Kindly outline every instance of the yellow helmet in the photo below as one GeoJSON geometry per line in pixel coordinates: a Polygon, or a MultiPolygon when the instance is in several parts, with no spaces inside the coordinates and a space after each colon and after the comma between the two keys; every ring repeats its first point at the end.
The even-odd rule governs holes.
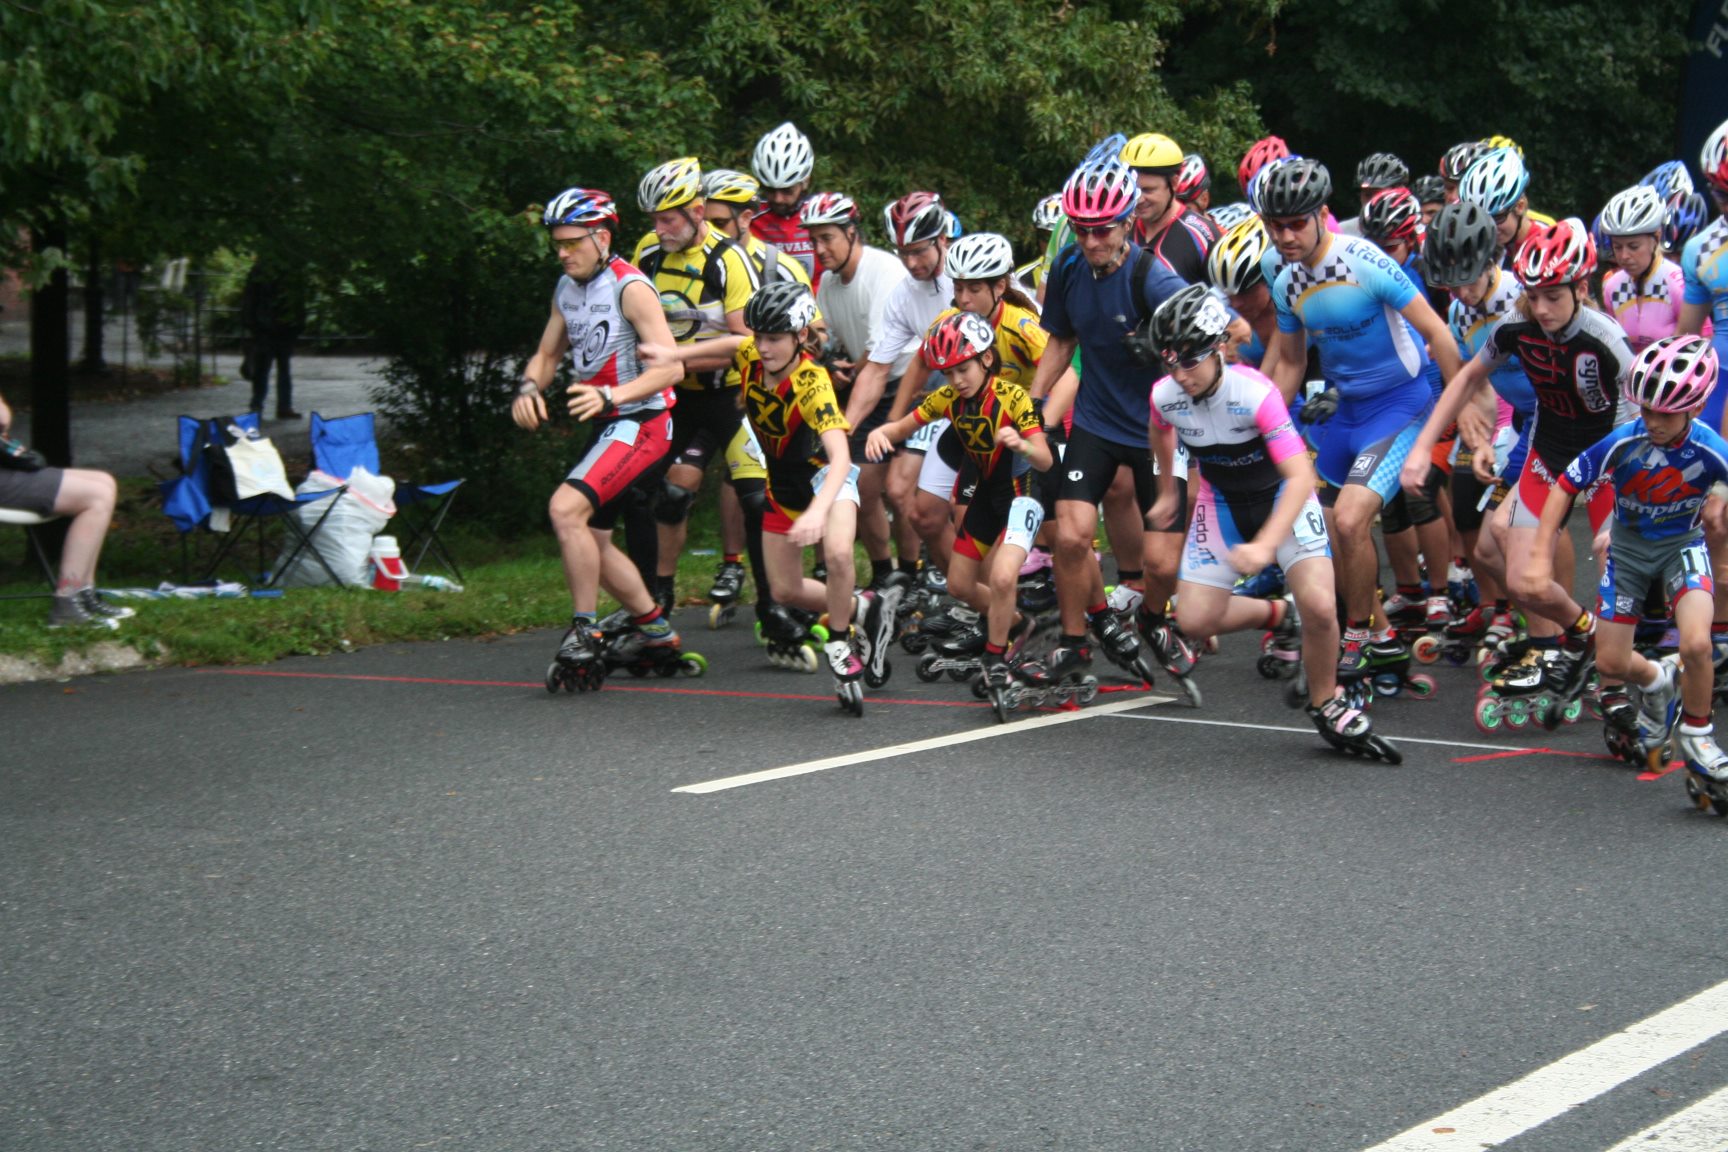
{"type": "Polygon", "coordinates": [[[1155,133],[1145,133],[1133,137],[1126,143],[1120,155],[1123,162],[1138,171],[1170,175],[1179,170],[1184,160],[1184,152],[1170,137],[1155,133]]]}
{"type": "Polygon", "coordinates": [[[751,176],[733,169],[714,169],[703,174],[700,183],[705,198],[748,207],[754,205],[760,198],[760,184],[751,176]]]}
{"type": "Polygon", "coordinates": [[[683,157],[662,164],[650,170],[643,178],[638,187],[638,203],[644,212],[667,211],[687,206],[702,197],[702,174],[698,160],[694,157],[683,157]]]}
{"type": "Polygon", "coordinates": [[[1525,151],[1513,139],[1504,135],[1496,134],[1483,139],[1481,143],[1490,149],[1501,148],[1511,149],[1522,159],[1525,151]]]}
{"type": "Polygon", "coordinates": [[[1228,295],[1240,295],[1264,280],[1262,260],[1270,246],[1270,238],[1259,216],[1249,216],[1226,233],[1210,250],[1207,261],[1208,277],[1214,286],[1228,295]]]}

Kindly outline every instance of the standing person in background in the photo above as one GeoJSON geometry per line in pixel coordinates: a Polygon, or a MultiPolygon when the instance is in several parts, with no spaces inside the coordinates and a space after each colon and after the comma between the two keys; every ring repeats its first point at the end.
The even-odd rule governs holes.
{"type": "Polygon", "coordinates": [[[252,386],[249,411],[261,414],[267,396],[272,364],[277,372],[276,419],[301,419],[301,413],[293,409],[291,363],[295,343],[304,330],[306,319],[304,284],[300,279],[283,276],[261,259],[254,264],[248,276],[241,298],[241,320],[249,341],[245,362],[252,386]]]}
{"type": "Polygon", "coordinates": [[[813,284],[820,286],[822,271],[818,264],[811,238],[802,220],[801,210],[807,197],[814,161],[813,152],[808,138],[789,121],[760,137],[752,157],[751,168],[763,191],[769,211],[755,215],[750,224],[751,233],[765,242],[775,246],[803,264],[813,284]]]}

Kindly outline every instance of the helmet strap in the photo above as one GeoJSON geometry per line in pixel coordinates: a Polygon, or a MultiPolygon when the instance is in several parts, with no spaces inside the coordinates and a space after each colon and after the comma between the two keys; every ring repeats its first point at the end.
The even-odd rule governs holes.
{"type": "Polygon", "coordinates": [[[1125,234],[1122,243],[1119,249],[1104,266],[1091,268],[1094,279],[1102,279],[1112,274],[1122,265],[1126,258],[1130,247],[1129,239],[1125,234]]]}

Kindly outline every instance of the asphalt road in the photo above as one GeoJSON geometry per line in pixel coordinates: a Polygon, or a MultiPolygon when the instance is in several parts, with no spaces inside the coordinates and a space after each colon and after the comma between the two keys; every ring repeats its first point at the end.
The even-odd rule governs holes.
{"type": "MultiPolygon", "coordinates": [[[[1602,757],[1598,725],[1480,737],[1469,718],[1470,673],[1442,668],[1439,696],[1380,704],[1376,722],[1408,755],[1401,768],[1331,754],[1252,669],[1253,640],[1238,637],[1201,667],[1206,709],[1120,691],[1070,721],[1000,729],[958,684],[918,684],[906,660],[861,720],[840,714],[820,677],[769,669],[741,627],[709,634],[685,611],[686,643],[713,661],[703,680],[615,681],[602,694],[550,697],[539,684],[557,635],[386,648],[252,669],[176,670],[0,689],[7,752],[0,774],[0,1149],[1146,1149],[1361,1152],[1617,1032],[1721,982],[1725,951],[1716,884],[1728,857],[1728,824],[1687,808],[1677,773],[1647,781],[1602,757]],[[673,790],[742,773],[988,730],[994,734],[705,794],[673,790]]],[[[1611,1079],[1617,1086],[1515,1139],[1514,1152],[1605,1150],[1728,1086],[1728,1042],[1706,1027],[1702,1045],[1611,1079]]]]}

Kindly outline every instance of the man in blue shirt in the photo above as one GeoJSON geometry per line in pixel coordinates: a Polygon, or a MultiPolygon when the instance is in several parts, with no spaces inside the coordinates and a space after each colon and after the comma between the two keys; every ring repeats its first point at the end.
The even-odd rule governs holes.
{"type": "MultiPolygon", "coordinates": [[[[1042,324],[1051,336],[1030,389],[1034,398],[1045,397],[1079,352],[1083,352],[1083,380],[1073,397],[1072,428],[1060,465],[1055,507],[1056,533],[1055,569],[1063,638],[1042,671],[1055,681],[1084,675],[1091,662],[1089,623],[1111,659],[1151,679],[1137,636],[1109,606],[1092,544],[1098,521],[1097,506],[1122,471],[1131,474],[1142,516],[1156,497],[1149,440],[1150,389],[1160,373],[1139,365],[1124,342],[1143,318],[1186,283],[1130,240],[1131,219],[1140,193],[1133,171],[1114,153],[1091,158],[1072,174],[1063,192],[1063,205],[1077,240],[1057,256],[1047,279],[1042,324]]],[[[1145,602],[1158,627],[1174,581],[1185,522],[1151,532],[1142,550],[1148,583],[1145,602]]],[[[1065,397],[1053,396],[1045,410],[1046,423],[1058,424],[1068,404],[1065,397]]]]}

